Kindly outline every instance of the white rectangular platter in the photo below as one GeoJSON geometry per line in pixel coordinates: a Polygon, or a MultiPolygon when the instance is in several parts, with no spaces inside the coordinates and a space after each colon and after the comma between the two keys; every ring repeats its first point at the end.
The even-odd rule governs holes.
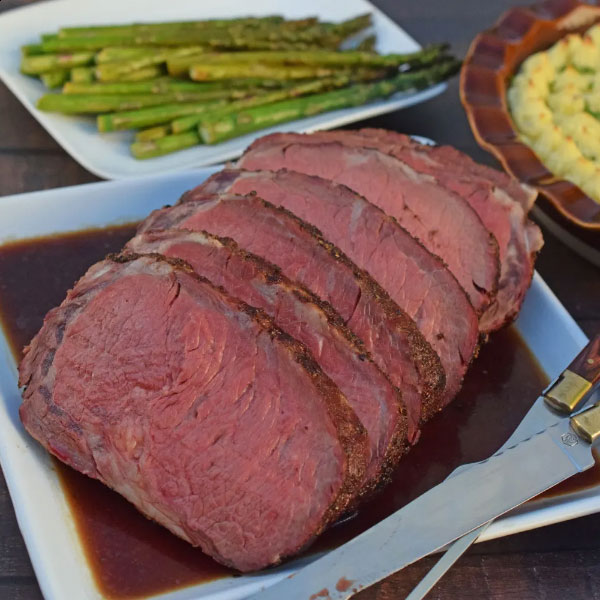
{"type": "MultiPolygon", "coordinates": [[[[292,19],[314,14],[324,20],[339,21],[367,12],[372,12],[380,52],[413,52],[421,47],[397,25],[366,0],[349,0],[329,2],[310,0],[295,2],[288,0],[255,0],[248,5],[235,0],[203,0],[199,2],[184,0],[105,0],[98,2],[91,0],[52,0],[9,11],[0,16],[0,77],[27,109],[72,157],[92,173],[107,179],[119,179],[149,174],[166,173],[223,162],[239,155],[256,137],[276,130],[269,129],[211,146],[199,146],[169,155],[141,161],[132,157],[128,148],[134,135],[130,132],[98,134],[94,119],[41,112],[35,108],[36,101],[46,91],[42,83],[19,72],[20,46],[37,40],[40,34],[53,31],[63,26],[74,25],[220,18],[254,15],[280,14],[292,19]]],[[[335,111],[289,123],[276,129],[305,132],[333,128],[423,102],[444,91],[445,83],[417,93],[399,93],[389,98],[365,106],[335,111]]]]}
{"type": "MultiPolygon", "coordinates": [[[[79,541],[68,506],[48,455],[24,431],[18,416],[20,402],[16,366],[4,336],[0,334],[0,459],[17,515],[40,585],[47,600],[74,598],[81,600],[98,600],[101,596],[94,584],[79,541]]],[[[54,233],[135,221],[144,217],[153,209],[175,202],[183,192],[200,183],[218,168],[210,168],[170,175],[161,175],[135,180],[98,183],[0,198],[0,242],[54,233]]],[[[518,330],[548,375],[554,379],[588,340],[540,277],[536,275],[517,323],[518,330]]],[[[584,491],[532,503],[493,524],[485,533],[484,539],[502,536],[600,511],[600,488],[591,488],[584,491]]],[[[224,579],[162,595],[161,599],[178,600],[239,600],[262,586],[272,584],[302,564],[296,560],[268,573],[224,579]]]]}

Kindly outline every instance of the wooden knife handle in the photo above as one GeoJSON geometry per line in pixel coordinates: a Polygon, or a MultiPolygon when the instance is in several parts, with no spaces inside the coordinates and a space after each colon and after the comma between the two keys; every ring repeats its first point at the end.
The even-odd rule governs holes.
{"type": "Polygon", "coordinates": [[[589,342],[567,368],[589,382],[594,387],[600,383],[600,333],[589,342]]]}
{"type": "Polygon", "coordinates": [[[569,414],[579,409],[595,390],[600,383],[600,335],[597,335],[590,341],[563,372],[559,378],[544,394],[546,402],[555,410],[569,414]]]}

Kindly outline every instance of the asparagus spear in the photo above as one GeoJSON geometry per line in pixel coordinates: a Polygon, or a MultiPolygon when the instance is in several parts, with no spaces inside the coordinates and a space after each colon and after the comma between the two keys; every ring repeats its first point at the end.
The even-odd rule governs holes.
{"type": "Polygon", "coordinates": [[[53,89],[61,87],[66,82],[67,82],[70,76],[70,71],[65,69],[55,71],[51,71],[41,74],[40,78],[44,84],[48,89],[53,89]]]}
{"type": "MultiPolygon", "coordinates": [[[[198,39],[181,38],[176,36],[168,41],[143,38],[134,38],[130,40],[116,37],[98,38],[63,38],[41,43],[43,52],[68,52],[78,50],[100,50],[104,47],[119,45],[126,43],[136,46],[158,45],[187,46],[197,44],[198,39]]],[[[313,49],[322,43],[289,42],[260,39],[222,37],[205,41],[201,45],[215,49],[242,49],[265,50],[292,50],[313,49]]],[[[331,41],[322,41],[323,45],[334,47],[338,44],[331,41]]]]}
{"type": "MultiPolygon", "coordinates": [[[[332,110],[356,106],[375,99],[388,96],[398,91],[410,89],[421,89],[438,82],[456,73],[460,66],[460,61],[448,60],[427,69],[411,73],[401,73],[390,79],[370,84],[360,84],[330,92],[286,100],[273,104],[251,107],[246,109],[230,111],[228,107],[205,112],[198,130],[200,135],[198,143],[216,143],[267,127],[332,110]]],[[[195,139],[192,131],[176,135],[169,135],[151,141],[134,143],[131,148],[135,158],[144,159],[162,155],[192,146],[195,139]]]]}
{"type": "Polygon", "coordinates": [[[193,46],[182,46],[178,47],[166,46],[120,46],[106,47],[96,53],[95,60],[96,64],[101,65],[109,63],[124,63],[134,62],[138,60],[150,59],[162,53],[169,53],[169,58],[184,57],[190,55],[199,55],[206,52],[206,47],[195,45],[193,46]]]}
{"type": "MultiPolygon", "coordinates": [[[[154,80],[164,75],[163,70],[157,65],[143,68],[132,72],[122,76],[118,83],[129,83],[146,81],[150,80],[154,80]]],[[[97,81],[94,67],[79,67],[71,69],[71,81],[75,83],[91,83],[97,81]]]]}
{"type": "MultiPolygon", "coordinates": [[[[85,111],[89,112],[102,112],[120,110],[126,110],[175,102],[203,102],[223,99],[242,98],[260,92],[262,88],[247,88],[239,90],[232,89],[190,90],[164,87],[153,83],[156,79],[142,82],[129,82],[109,84],[115,88],[115,92],[103,90],[99,94],[97,88],[99,84],[87,84],[67,83],[63,92],[64,97],[83,97],[96,99],[93,105],[107,105],[111,107],[100,111],[85,111]],[[138,83],[156,85],[156,89],[149,93],[124,86],[132,86],[138,83]],[[107,98],[106,102],[101,102],[101,98],[107,98]]],[[[64,105],[69,105],[67,100],[64,105]]]]}
{"type": "Polygon", "coordinates": [[[214,86],[211,84],[201,84],[193,82],[174,80],[166,77],[151,80],[135,82],[117,82],[105,83],[101,82],[81,83],[71,81],[66,83],[63,89],[64,94],[136,94],[160,94],[175,91],[191,91],[209,89],[221,89],[221,86],[214,86]]]}
{"type": "Polygon", "coordinates": [[[323,67],[342,66],[386,67],[395,68],[404,65],[410,66],[427,64],[432,62],[438,58],[447,47],[443,45],[433,45],[412,53],[382,55],[358,51],[336,51],[324,50],[302,51],[254,52],[243,52],[205,53],[197,55],[191,52],[189,57],[171,57],[168,61],[169,70],[172,65],[176,67],[184,64],[191,68],[194,60],[199,64],[229,64],[252,63],[288,65],[302,65],[323,67]]]}
{"type": "Polygon", "coordinates": [[[66,83],[63,89],[63,93],[68,94],[162,94],[170,92],[204,92],[224,95],[218,97],[242,97],[261,89],[284,87],[291,84],[284,80],[245,79],[228,81],[200,82],[184,81],[167,77],[147,80],[130,82],[123,81],[115,82],[98,82],[84,83],[70,82],[66,83]]]}
{"type": "MultiPolygon", "coordinates": [[[[169,47],[145,46],[136,46],[132,47],[128,46],[111,46],[109,47],[104,47],[96,54],[95,59],[96,64],[102,64],[121,61],[131,60],[145,56],[149,53],[160,52],[173,49],[169,47]]],[[[202,47],[198,47],[198,52],[202,51],[202,47]]]]}
{"type": "Polygon", "coordinates": [[[372,26],[372,17],[370,13],[366,13],[336,24],[330,24],[330,28],[337,34],[344,38],[346,38],[357,33],[362,30],[372,26]]]}
{"type": "Polygon", "coordinates": [[[106,35],[90,37],[46,37],[41,45],[44,52],[70,51],[75,49],[92,50],[100,50],[105,47],[122,45],[133,46],[185,46],[196,45],[217,48],[240,48],[274,50],[306,48],[307,46],[320,44],[334,46],[341,41],[340,36],[329,28],[318,25],[304,30],[290,31],[276,27],[261,29],[246,28],[235,31],[208,30],[204,31],[176,30],[172,32],[129,35],[106,35]]]}
{"type": "Polygon", "coordinates": [[[131,144],[131,151],[134,157],[140,159],[145,159],[163,155],[198,145],[202,143],[199,134],[195,131],[191,131],[176,135],[170,135],[150,141],[137,141],[131,144]]]}
{"type": "MultiPolygon", "coordinates": [[[[325,24],[318,24],[308,28],[297,30],[287,30],[281,27],[261,28],[251,32],[252,36],[256,39],[261,39],[273,41],[278,41],[314,43],[321,43],[325,45],[337,46],[344,38],[332,28],[325,24]]],[[[240,31],[236,32],[232,31],[231,36],[240,40],[243,36],[247,36],[248,32],[240,31]]]]}
{"type": "Polygon", "coordinates": [[[281,40],[312,40],[326,36],[341,38],[342,30],[338,31],[338,25],[318,23],[316,17],[286,21],[279,23],[253,23],[235,22],[218,27],[208,25],[200,27],[192,23],[165,23],[152,26],[142,25],[111,27],[80,33],[64,30],[60,30],[57,36],[45,36],[44,41],[54,41],[58,39],[111,38],[125,40],[136,38],[161,39],[167,40],[168,46],[174,37],[183,36],[190,38],[213,39],[226,35],[235,37],[245,35],[251,35],[262,39],[281,40]]]}
{"type": "Polygon", "coordinates": [[[334,76],[335,70],[328,68],[297,66],[265,65],[258,63],[222,64],[210,64],[196,64],[190,67],[189,73],[192,80],[197,81],[210,81],[228,79],[240,78],[246,75],[252,77],[262,77],[272,79],[302,79],[334,76]]]}
{"type": "Polygon", "coordinates": [[[105,36],[107,37],[78,38],[74,37],[50,39],[43,40],[41,45],[44,52],[62,52],[78,50],[100,50],[105,47],[126,44],[133,46],[138,46],[157,45],[150,41],[144,39],[146,38],[133,38],[129,39],[118,36],[105,36]]]}
{"type": "Polygon", "coordinates": [[[335,78],[327,80],[314,80],[300,83],[296,85],[269,92],[263,90],[255,95],[232,102],[220,101],[209,103],[168,104],[138,110],[99,115],[97,119],[99,130],[103,132],[126,129],[138,129],[167,123],[184,116],[198,115],[208,111],[222,108],[226,111],[233,111],[252,106],[279,101],[284,98],[313,93],[332,87],[335,83],[335,78]]]}
{"type": "Polygon", "coordinates": [[[121,82],[136,82],[150,80],[163,76],[164,74],[163,70],[159,66],[153,65],[123,75],[119,80],[121,82]]]}
{"type": "MultiPolygon", "coordinates": [[[[168,74],[174,77],[187,77],[189,74],[190,67],[203,61],[207,52],[203,51],[202,52],[185,57],[170,58],[166,61],[168,74]]],[[[243,52],[239,52],[239,54],[243,54],[243,52]]]]}
{"type": "Polygon", "coordinates": [[[208,103],[170,104],[157,106],[139,110],[118,112],[101,115],[97,116],[97,124],[99,132],[105,132],[129,129],[139,129],[167,123],[179,117],[191,114],[199,114],[199,113],[225,106],[227,101],[221,100],[208,103]]]}
{"type": "Polygon", "coordinates": [[[78,67],[71,69],[70,78],[72,82],[83,83],[87,83],[95,81],[94,69],[91,67],[78,67]]]}
{"type": "MultiPolygon", "coordinates": [[[[272,55],[276,55],[280,56],[282,52],[287,55],[287,51],[269,52],[246,52],[242,51],[238,52],[226,52],[220,53],[206,52],[206,49],[199,53],[186,56],[172,57],[167,60],[167,69],[170,75],[176,77],[188,77],[191,66],[205,64],[218,64],[222,63],[226,64],[257,63],[259,62],[266,63],[272,62],[276,64],[282,64],[283,60],[273,59],[272,55]],[[235,60],[237,56],[240,60],[235,60]]],[[[300,51],[291,51],[295,53],[302,54],[300,51]]]]}
{"type": "Polygon", "coordinates": [[[355,48],[355,50],[365,52],[375,52],[375,48],[377,39],[375,35],[370,35],[359,42],[355,48]]]}
{"type": "Polygon", "coordinates": [[[159,31],[165,29],[183,27],[190,27],[202,29],[207,28],[217,28],[228,27],[234,24],[250,26],[260,24],[267,24],[276,25],[284,22],[284,18],[280,16],[268,16],[266,17],[256,17],[194,21],[147,23],[139,23],[119,25],[90,26],[84,27],[68,27],[59,29],[59,35],[62,37],[74,36],[79,37],[87,35],[110,35],[123,33],[129,35],[133,35],[142,32],[146,32],[159,31]]]}
{"type": "Polygon", "coordinates": [[[21,46],[21,50],[22,56],[34,56],[39,55],[44,53],[41,44],[29,44],[21,46]]]}
{"type": "Polygon", "coordinates": [[[89,52],[79,52],[81,53],[63,54],[45,54],[30,56],[23,56],[21,62],[21,72],[30,75],[39,75],[43,73],[60,69],[69,69],[74,67],[85,66],[91,64],[94,58],[94,54],[89,52]]]}
{"type": "Polygon", "coordinates": [[[256,35],[265,39],[312,42],[319,42],[326,45],[337,46],[346,38],[371,25],[371,14],[364,14],[354,18],[349,19],[340,23],[316,23],[307,27],[295,28],[291,30],[283,25],[275,27],[264,27],[256,30],[256,35]]]}
{"type": "Polygon", "coordinates": [[[356,65],[397,67],[404,65],[409,67],[426,65],[440,59],[447,46],[438,44],[430,46],[416,52],[405,54],[378,55],[359,51],[351,51],[337,52],[320,49],[316,50],[259,52],[249,52],[203,53],[180,57],[171,57],[167,62],[167,67],[170,74],[177,77],[186,76],[191,66],[198,64],[260,63],[265,64],[299,64],[311,66],[351,66],[356,65]]]}
{"type": "Polygon", "coordinates": [[[96,69],[96,73],[99,80],[104,81],[117,81],[125,75],[148,66],[166,63],[171,58],[185,57],[189,55],[197,55],[202,52],[202,48],[197,46],[190,47],[159,49],[152,49],[139,54],[138,56],[126,60],[109,62],[99,64],[96,69]]]}
{"type": "Polygon", "coordinates": [[[150,141],[164,137],[173,133],[171,127],[168,125],[160,125],[150,128],[144,129],[136,133],[135,137],[135,141],[140,142],[150,141]]]}
{"type": "MultiPolygon", "coordinates": [[[[235,111],[247,107],[268,104],[290,98],[323,92],[328,90],[347,86],[351,81],[349,77],[340,75],[333,78],[324,78],[300,83],[282,90],[258,97],[249,98],[244,102],[233,103],[218,112],[226,112],[235,111]]],[[[171,129],[174,134],[178,134],[188,130],[195,129],[203,117],[203,114],[193,114],[174,119],[171,123],[171,129]]]]}
{"type": "Polygon", "coordinates": [[[121,80],[124,76],[128,76],[130,73],[144,69],[150,66],[165,64],[169,56],[168,52],[161,52],[151,55],[144,56],[133,60],[127,61],[107,63],[98,65],[95,70],[96,76],[99,81],[112,82],[121,80]]]}
{"type": "Polygon", "coordinates": [[[387,97],[396,92],[411,89],[422,89],[440,81],[456,73],[461,63],[452,59],[421,71],[401,73],[390,79],[368,84],[359,84],[340,90],[280,102],[272,105],[252,107],[235,113],[224,112],[217,110],[205,115],[198,128],[202,142],[209,144],[213,144],[269,127],[327,111],[357,106],[378,98],[387,97]]]}
{"type": "Polygon", "coordinates": [[[211,64],[193,65],[190,69],[190,78],[195,81],[214,81],[241,78],[245,75],[249,77],[257,77],[271,79],[291,80],[296,79],[311,79],[329,77],[336,75],[352,76],[354,73],[361,78],[368,77],[375,79],[384,76],[387,71],[380,69],[352,69],[348,67],[326,67],[297,65],[268,65],[247,63],[239,64],[211,64]]]}
{"type": "Polygon", "coordinates": [[[318,24],[340,35],[346,36],[357,32],[371,25],[371,14],[364,14],[340,23],[319,23],[315,17],[293,20],[286,20],[279,16],[241,18],[214,20],[131,24],[81,27],[68,27],[59,29],[58,36],[62,38],[70,37],[125,36],[132,36],[166,32],[171,32],[175,30],[212,30],[216,29],[235,30],[253,28],[269,28],[275,26],[280,30],[302,30],[318,24]]]}
{"type": "Polygon", "coordinates": [[[449,47],[450,46],[446,43],[439,44],[432,44],[415,53],[411,56],[407,54],[406,66],[414,69],[419,68],[423,68],[433,64],[436,62],[442,62],[453,58],[445,54],[449,47]]]}
{"type": "MultiPolygon", "coordinates": [[[[128,111],[157,106],[179,103],[195,103],[206,102],[215,98],[207,98],[204,92],[169,92],[171,93],[160,94],[124,95],[126,94],[113,95],[103,94],[99,95],[75,94],[47,94],[38,99],[37,106],[40,110],[70,114],[93,114],[117,111],[128,111]]],[[[284,93],[281,97],[287,97],[284,93]]]]}

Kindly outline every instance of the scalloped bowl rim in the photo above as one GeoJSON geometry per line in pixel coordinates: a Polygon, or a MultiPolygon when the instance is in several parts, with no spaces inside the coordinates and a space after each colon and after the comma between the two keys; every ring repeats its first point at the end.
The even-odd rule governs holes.
{"type": "MultiPolygon", "coordinates": [[[[473,134],[478,144],[493,155],[500,162],[507,173],[519,180],[512,167],[510,158],[505,155],[504,148],[508,143],[512,146],[526,149],[533,152],[527,145],[517,139],[502,143],[493,142],[487,139],[487,134],[480,130],[474,114],[477,109],[490,105],[472,103],[467,99],[468,91],[466,87],[467,74],[473,66],[483,70],[482,66],[471,62],[481,40],[486,36],[492,35],[503,42],[506,47],[518,47],[534,25],[541,21],[551,21],[563,22],[567,20],[578,21],[572,17],[577,12],[596,13],[595,17],[586,21],[586,28],[600,21],[600,6],[589,5],[576,1],[571,9],[554,19],[541,19],[532,9],[545,9],[556,3],[548,2],[531,6],[514,7],[506,11],[493,26],[479,33],[470,44],[461,70],[459,90],[460,98],[473,134]],[[498,25],[508,21],[515,14],[526,10],[537,17],[525,33],[518,40],[512,41],[497,34],[498,25]]],[[[523,182],[534,188],[566,219],[579,228],[594,232],[600,232],[600,222],[584,221],[570,211],[561,201],[562,195],[547,189],[546,184],[563,184],[565,189],[577,190],[582,196],[582,200],[597,203],[583,192],[577,185],[567,180],[556,177],[545,184],[538,184],[532,181],[523,182]]],[[[496,105],[507,117],[516,136],[518,132],[506,103],[505,84],[501,90],[500,106],[496,105]]],[[[508,78],[516,72],[518,65],[507,73],[506,68],[488,67],[491,72],[500,73],[504,84],[508,78]]],[[[536,168],[547,170],[546,166],[536,157],[536,168]]],[[[576,28],[565,28],[565,35],[576,28]]]]}

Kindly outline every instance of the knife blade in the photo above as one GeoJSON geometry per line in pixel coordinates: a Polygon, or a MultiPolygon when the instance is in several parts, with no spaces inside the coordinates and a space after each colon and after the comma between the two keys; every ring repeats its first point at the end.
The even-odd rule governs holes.
{"type": "MultiPolygon", "coordinates": [[[[600,351],[600,336],[596,336],[580,351],[576,357],[547,388],[530,409],[518,427],[501,448],[504,448],[529,435],[534,427],[548,426],[556,422],[565,414],[571,414],[582,408],[592,398],[600,373],[598,366],[600,351]],[[548,410],[546,397],[550,399],[550,404],[554,411],[548,410]],[[579,380],[579,386],[573,384],[579,380]]],[[[451,543],[443,555],[404,600],[422,600],[440,579],[470,547],[489,526],[490,522],[451,543]]],[[[470,465],[466,464],[459,467],[448,476],[451,477],[470,465]]]]}
{"type": "Polygon", "coordinates": [[[489,522],[462,536],[450,544],[448,548],[436,563],[413,589],[404,600],[420,600],[425,597],[442,577],[471,546],[493,521],[489,522]]]}
{"type": "MultiPolygon", "coordinates": [[[[592,466],[591,444],[600,434],[600,404],[569,419],[546,409],[550,425],[520,442],[502,449],[490,458],[453,473],[450,477],[380,523],[344,545],[267,590],[251,596],[252,599],[273,600],[284,598],[291,600],[343,600],[378,581],[485,524],[567,478],[592,466]]],[[[545,393],[544,400],[555,409],[573,410],[589,397],[600,380],[599,337],[586,347],[588,354],[583,351],[570,366],[583,382],[564,373],[545,393]]]]}
{"type": "MultiPolygon", "coordinates": [[[[568,418],[444,481],[378,524],[332,552],[263,592],[251,597],[262,600],[345,600],[358,591],[373,584],[495,518],[575,474],[591,468],[594,462],[590,444],[578,436],[571,427],[568,418]]],[[[597,430],[587,425],[590,439],[600,436],[600,404],[580,414],[583,418],[589,412],[594,412],[586,419],[597,425],[597,430]]]]}

